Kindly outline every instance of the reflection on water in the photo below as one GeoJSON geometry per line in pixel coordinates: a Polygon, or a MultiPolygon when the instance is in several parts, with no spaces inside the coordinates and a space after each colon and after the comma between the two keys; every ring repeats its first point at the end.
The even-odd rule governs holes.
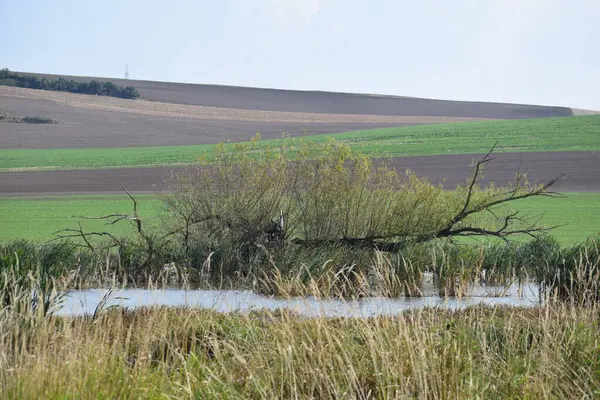
{"type": "MultiPolygon", "coordinates": [[[[395,298],[373,297],[350,301],[344,301],[336,299],[318,299],[310,296],[287,299],[277,298],[260,295],[247,291],[219,290],[149,290],[133,289],[115,290],[106,306],[117,305],[130,308],[141,306],[157,305],[198,307],[211,309],[222,312],[238,311],[243,312],[264,309],[272,310],[287,309],[294,311],[303,316],[350,317],[366,317],[380,315],[393,315],[405,310],[428,307],[461,308],[477,304],[523,306],[529,307],[538,304],[538,288],[535,284],[521,287],[522,294],[516,286],[507,287],[490,287],[480,286],[472,288],[471,296],[464,298],[444,298],[436,295],[433,286],[425,288],[424,297],[412,298],[395,298]]],[[[90,290],[69,291],[57,315],[73,315],[92,314],[102,299],[107,293],[108,289],[94,289],[90,290]]]]}

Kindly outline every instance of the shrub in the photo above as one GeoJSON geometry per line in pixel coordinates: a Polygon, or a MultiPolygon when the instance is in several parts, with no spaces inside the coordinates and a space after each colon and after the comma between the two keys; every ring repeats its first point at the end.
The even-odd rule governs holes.
{"type": "Polygon", "coordinates": [[[174,176],[172,182],[173,193],[164,196],[170,230],[188,246],[191,241],[203,241],[209,248],[225,242],[237,248],[247,261],[259,250],[292,244],[301,247],[340,245],[352,247],[396,251],[411,243],[425,242],[437,238],[474,235],[506,237],[512,232],[526,233],[537,232],[539,228],[507,211],[491,213],[495,218],[480,218],[480,214],[499,204],[543,193],[548,187],[533,188],[521,180],[509,190],[491,185],[483,189],[474,183],[480,172],[478,163],[474,178],[452,192],[445,191],[441,185],[434,185],[410,172],[400,174],[385,162],[375,162],[366,156],[353,153],[346,145],[331,140],[326,142],[290,141],[284,138],[278,147],[261,145],[257,136],[252,142],[217,146],[213,152],[202,155],[199,168],[174,176]]]}

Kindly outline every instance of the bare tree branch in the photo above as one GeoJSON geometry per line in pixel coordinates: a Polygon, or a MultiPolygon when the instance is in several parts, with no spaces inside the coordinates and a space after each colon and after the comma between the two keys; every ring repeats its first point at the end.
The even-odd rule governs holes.
{"type": "Polygon", "coordinates": [[[480,174],[482,166],[489,161],[494,160],[490,156],[494,150],[497,144],[497,141],[492,147],[490,151],[480,160],[476,164],[474,173],[471,182],[469,186],[467,195],[464,206],[460,213],[457,215],[460,215],[466,212],[469,206],[472,195],[473,190],[477,180],[480,174]]]}
{"type": "MultiPolygon", "coordinates": [[[[153,239],[142,230],[142,221],[138,214],[137,208],[138,202],[123,184],[121,186],[133,203],[133,211],[132,215],[116,212],[116,213],[100,216],[93,216],[73,215],[68,217],[73,218],[77,218],[85,220],[100,220],[105,221],[105,225],[113,225],[122,221],[129,221],[135,226],[138,233],[146,242],[150,250],[153,248],[153,239]]],[[[93,251],[94,247],[88,239],[89,236],[101,236],[110,237],[113,241],[114,245],[118,245],[120,242],[114,235],[108,232],[84,232],[80,221],[79,224],[79,229],[66,229],[60,230],[54,233],[57,237],[56,239],[71,238],[77,237],[83,239],[87,247],[93,251]]]]}
{"type": "Polygon", "coordinates": [[[450,238],[460,236],[487,236],[500,238],[508,242],[508,236],[517,235],[525,235],[535,238],[542,234],[560,226],[556,226],[545,228],[537,226],[541,217],[533,222],[526,216],[520,216],[518,211],[501,218],[490,208],[506,203],[536,196],[547,196],[552,197],[560,194],[549,189],[565,175],[560,174],[541,186],[519,193],[524,187],[522,182],[525,176],[521,171],[522,161],[519,166],[514,186],[511,190],[504,192],[500,198],[493,199],[472,206],[472,200],[477,181],[480,177],[483,165],[494,159],[490,156],[498,144],[496,142],[489,152],[480,160],[476,162],[474,171],[469,183],[465,200],[463,205],[459,212],[449,220],[448,224],[443,229],[422,235],[414,235],[398,233],[357,238],[346,237],[333,240],[312,240],[294,239],[294,244],[311,247],[322,245],[341,245],[376,248],[380,250],[400,248],[406,240],[412,240],[422,242],[437,238],[450,238]],[[463,226],[454,228],[468,217],[484,211],[491,213],[497,221],[502,221],[501,228],[493,229],[474,226],[463,226]],[[525,227],[511,228],[518,223],[525,224],[525,227]]]}
{"type": "Polygon", "coordinates": [[[113,242],[113,246],[119,245],[119,240],[115,236],[108,232],[84,232],[81,223],[78,223],[79,229],[64,229],[54,232],[55,237],[56,236],[55,240],[71,238],[80,238],[85,242],[85,247],[89,248],[93,252],[95,252],[95,247],[91,243],[88,238],[90,236],[94,236],[107,237],[111,238],[113,242]]]}

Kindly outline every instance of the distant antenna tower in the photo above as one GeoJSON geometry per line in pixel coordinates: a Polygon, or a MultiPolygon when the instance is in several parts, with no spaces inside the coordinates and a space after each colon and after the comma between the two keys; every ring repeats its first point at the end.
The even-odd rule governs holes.
{"type": "Polygon", "coordinates": [[[125,79],[129,79],[128,63],[127,65],[126,63],[126,68],[124,76],[125,76],[125,79]]]}

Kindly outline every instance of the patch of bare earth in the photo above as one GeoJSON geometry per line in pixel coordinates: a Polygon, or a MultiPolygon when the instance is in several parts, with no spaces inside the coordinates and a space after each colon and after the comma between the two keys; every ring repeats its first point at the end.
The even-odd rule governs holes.
{"type": "MultiPolygon", "coordinates": [[[[171,166],[155,168],[123,168],[88,170],[0,172],[0,196],[27,196],[88,194],[92,195],[109,194],[122,194],[122,183],[133,193],[152,193],[168,190],[168,186],[164,179],[173,171],[180,171],[190,167],[178,167],[171,166]]],[[[497,153],[487,167],[485,175],[479,183],[484,185],[493,181],[501,187],[514,180],[517,170],[525,171],[531,183],[536,184],[546,182],[560,174],[565,174],[553,189],[560,192],[581,191],[600,192],[600,162],[595,152],[559,152],[497,153]]],[[[392,160],[394,167],[399,171],[410,169],[420,176],[428,178],[432,183],[443,183],[446,188],[453,188],[460,183],[464,183],[472,173],[472,161],[483,158],[481,154],[398,157],[392,160]]]]}
{"type": "Polygon", "coordinates": [[[572,112],[574,116],[596,115],[600,114],[600,111],[594,110],[581,109],[571,108],[572,112]]]}

